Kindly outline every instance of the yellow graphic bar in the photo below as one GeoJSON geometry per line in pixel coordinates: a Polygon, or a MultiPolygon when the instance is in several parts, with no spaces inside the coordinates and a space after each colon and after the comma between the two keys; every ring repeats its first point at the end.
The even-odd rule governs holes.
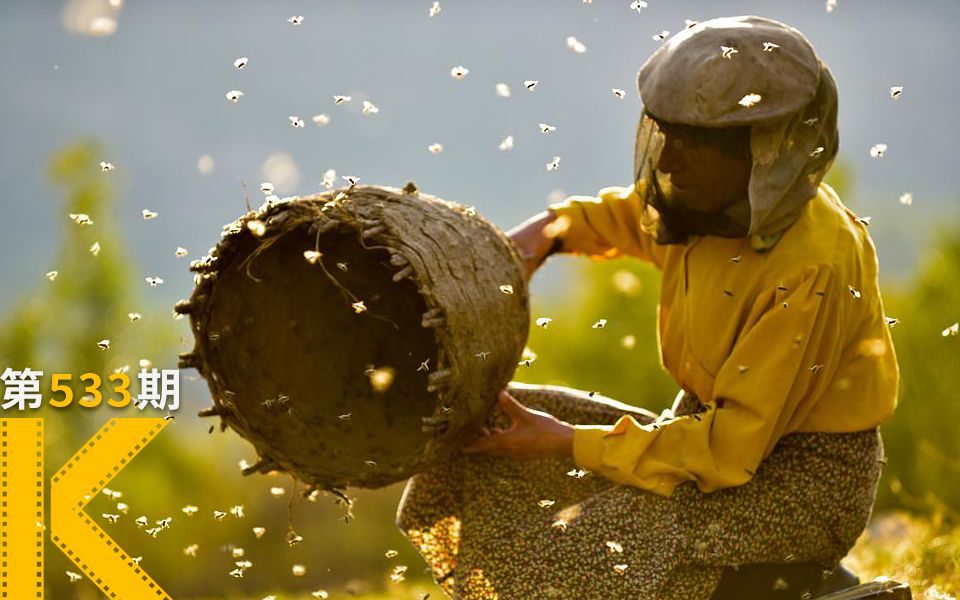
{"type": "Polygon", "coordinates": [[[105,531],[84,512],[85,507],[119,471],[139,453],[169,422],[162,418],[124,418],[111,420],[93,436],[53,478],[51,484],[51,538],[76,565],[110,598],[129,600],[171,599],[171,597],[116,544],[105,531]]]}
{"type": "Polygon", "coordinates": [[[0,536],[0,598],[21,600],[43,597],[44,503],[44,479],[43,420],[28,418],[0,419],[0,536]]]}

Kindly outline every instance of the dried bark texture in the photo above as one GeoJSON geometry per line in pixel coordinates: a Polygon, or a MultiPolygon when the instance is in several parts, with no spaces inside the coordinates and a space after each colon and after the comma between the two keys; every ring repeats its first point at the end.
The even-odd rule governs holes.
{"type": "Polygon", "coordinates": [[[197,285],[190,299],[179,302],[174,310],[189,315],[196,340],[194,351],[181,355],[181,367],[195,367],[207,381],[215,404],[200,414],[218,417],[255,446],[261,460],[246,472],[287,471],[313,488],[341,491],[348,486],[376,488],[404,479],[459,448],[488,412],[515,371],[527,337],[529,324],[528,294],[522,273],[522,262],[508,236],[470,209],[417,192],[413,185],[401,190],[372,186],[353,186],[319,195],[267,203],[224,227],[223,237],[209,255],[191,265],[197,285]]]}

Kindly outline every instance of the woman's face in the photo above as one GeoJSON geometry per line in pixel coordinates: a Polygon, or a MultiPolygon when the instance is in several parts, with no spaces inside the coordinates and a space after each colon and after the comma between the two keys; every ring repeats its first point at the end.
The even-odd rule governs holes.
{"type": "Polygon", "coordinates": [[[667,123],[658,121],[658,125],[665,138],[662,152],[656,166],[659,175],[669,175],[669,185],[662,186],[670,198],[681,201],[692,209],[712,212],[721,211],[747,195],[752,163],[750,149],[750,130],[749,126],[729,128],[707,128],[667,123]]]}

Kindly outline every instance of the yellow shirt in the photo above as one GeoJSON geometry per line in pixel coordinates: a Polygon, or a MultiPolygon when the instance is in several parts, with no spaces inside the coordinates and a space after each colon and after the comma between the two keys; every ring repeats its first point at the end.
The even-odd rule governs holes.
{"type": "Polygon", "coordinates": [[[820,190],[774,247],[762,254],[752,250],[749,240],[693,235],[685,244],[659,245],[639,227],[642,202],[632,187],[604,187],[596,197],[574,196],[547,208],[567,220],[570,226],[561,234],[562,250],[599,260],[631,255],[649,262],[662,271],[658,332],[661,363],[683,389],[697,396],[709,411],[645,427],[627,415],[611,426],[575,426],[574,457],[578,467],[597,472],[612,480],[669,496],[677,484],[691,479],[705,492],[747,483],[782,435],[794,432],[853,432],[875,427],[891,415],[896,405],[899,371],[879,292],[877,254],[865,227],[825,183],[820,190]]]}

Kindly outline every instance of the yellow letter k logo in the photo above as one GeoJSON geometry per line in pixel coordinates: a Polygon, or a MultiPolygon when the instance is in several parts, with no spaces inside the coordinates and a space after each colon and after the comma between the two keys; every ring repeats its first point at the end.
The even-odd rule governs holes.
{"type": "MultiPolygon", "coordinates": [[[[111,420],[92,437],[53,478],[51,484],[51,538],[84,573],[110,598],[131,599],[171,598],[110,537],[106,532],[85,513],[84,508],[122,468],[170,422],[160,418],[122,418],[111,420]]],[[[43,523],[44,518],[43,419],[17,418],[0,420],[0,537],[0,597],[19,600],[43,597],[43,523]]]]}

